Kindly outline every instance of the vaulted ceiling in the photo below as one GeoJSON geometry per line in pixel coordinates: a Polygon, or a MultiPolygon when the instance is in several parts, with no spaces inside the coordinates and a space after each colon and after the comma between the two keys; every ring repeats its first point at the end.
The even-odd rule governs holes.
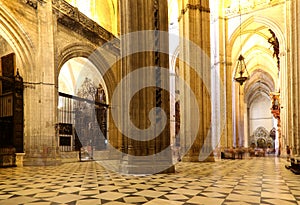
{"type": "MultiPolygon", "coordinates": [[[[273,56],[273,50],[268,40],[271,36],[270,27],[264,23],[253,20],[253,15],[248,14],[254,11],[269,6],[272,0],[210,0],[211,2],[210,6],[213,7],[219,8],[220,15],[228,19],[227,31],[220,31],[220,36],[227,32],[228,39],[225,42],[229,48],[232,64],[235,65],[240,54],[244,55],[248,71],[250,75],[257,76],[250,79],[246,84],[245,92],[251,92],[257,92],[257,85],[259,82],[260,92],[263,88],[265,93],[275,90],[278,86],[278,74],[277,61],[273,56]],[[264,87],[263,85],[269,85],[264,87]]],[[[103,27],[117,35],[119,34],[118,28],[119,24],[118,19],[118,4],[117,0],[101,0],[101,4],[95,0],[66,0],[72,5],[76,6],[97,22],[103,27]],[[89,8],[85,5],[90,5],[89,8]]],[[[169,6],[169,19],[171,31],[178,29],[177,23],[178,11],[178,0],[168,0],[169,6]]],[[[247,97],[251,94],[246,93],[247,97]]]]}

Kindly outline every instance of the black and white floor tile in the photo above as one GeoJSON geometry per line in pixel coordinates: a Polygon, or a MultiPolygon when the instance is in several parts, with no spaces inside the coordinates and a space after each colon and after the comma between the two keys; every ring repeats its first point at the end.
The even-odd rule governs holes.
{"type": "Polygon", "coordinates": [[[38,167],[21,167],[0,169],[0,204],[9,205],[23,204],[30,205],[54,205],[58,204],[73,205],[94,205],[98,204],[113,205],[135,204],[158,205],[191,205],[195,204],[214,205],[236,205],[273,204],[284,205],[300,204],[300,176],[294,174],[285,168],[286,159],[267,157],[239,160],[220,160],[214,163],[189,163],[181,162],[176,165],[176,174],[162,174],[143,176],[122,175],[105,169],[97,162],[89,162],[67,163],[60,166],[38,167]]]}

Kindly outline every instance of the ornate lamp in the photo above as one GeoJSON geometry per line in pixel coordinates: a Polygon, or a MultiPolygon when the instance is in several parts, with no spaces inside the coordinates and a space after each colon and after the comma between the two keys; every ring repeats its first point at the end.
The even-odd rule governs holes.
{"type": "Polygon", "coordinates": [[[245,81],[248,80],[249,76],[249,74],[246,68],[246,66],[243,55],[241,53],[240,56],[239,56],[235,72],[234,79],[234,80],[240,84],[241,87],[245,81]]]}
{"type": "MultiPolygon", "coordinates": [[[[249,74],[246,68],[245,59],[243,56],[244,55],[240,54],[235,71],[234,78],[234,80],[240,84],[241,87],[245,81],[249,79],[249,74]]],[[[241,53],[242,53],[242,49],[241,34],[241,5],[239,0],[239,4],[240,22],[240,35],[239,33],[240,41],[240,47],[241,53]]]]}

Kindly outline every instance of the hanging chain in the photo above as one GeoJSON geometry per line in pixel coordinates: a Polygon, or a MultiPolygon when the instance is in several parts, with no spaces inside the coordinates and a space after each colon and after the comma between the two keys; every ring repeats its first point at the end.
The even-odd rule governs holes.
{"type": "Polygon", "coordinates": [[[240,37],[239,35],[240,39],[240,54],[242,54],[243,53],[242,48],[242,36],[241,38],[242,34],[242,16],[241,5],[241,1],[239,0],[239,18],[240,22],[239,33],[240,37]]]}

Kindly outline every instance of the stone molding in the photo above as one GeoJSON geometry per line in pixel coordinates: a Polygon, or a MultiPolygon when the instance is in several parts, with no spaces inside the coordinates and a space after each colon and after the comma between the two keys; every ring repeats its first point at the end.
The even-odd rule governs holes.
{"type": "Polygon", "coordinates": [[[109,44],[109,49],[118,53],[119,53],[119,42],[113,34],[106,30],[98,24],[82,13],[75,7],[63,0],[52,0],[53,12],[56,14],[58,23],[68,28],[82,36],[90,41],[95,44],[100,46],[104,43],[109,42],[114,42],[109,44]]]}
{"type": "Polygon", "coordinates": [[[178,18],[178,22],[179,22],[188,10],[199,10],[201,12],[205,12],[210,13],[210,8],[203,7],[202,5],[198,4],[192,5],[194,4],[187,4],[185,8],[181,10],[181,13],[178,18]]]}
{"type": "Polygon", "coordinates": [[[285,1],[283,0],[250,0],[245,3],[241,4],[240,6],[237,4],[233,4],[228,7],[229,8],[224,8],[225,10],[225,14],[227,17],[237,15],[239,15],[241,11],[241,13],[246,13],[258,10],[265,8],[274,6],[285,3],[285,1]]]}
{"type": "Polygon", "coordinates": [[[16,155],[16,166],[19,167],[23,167],[23,164],[25,153],[15,153],[16,155]]]}

